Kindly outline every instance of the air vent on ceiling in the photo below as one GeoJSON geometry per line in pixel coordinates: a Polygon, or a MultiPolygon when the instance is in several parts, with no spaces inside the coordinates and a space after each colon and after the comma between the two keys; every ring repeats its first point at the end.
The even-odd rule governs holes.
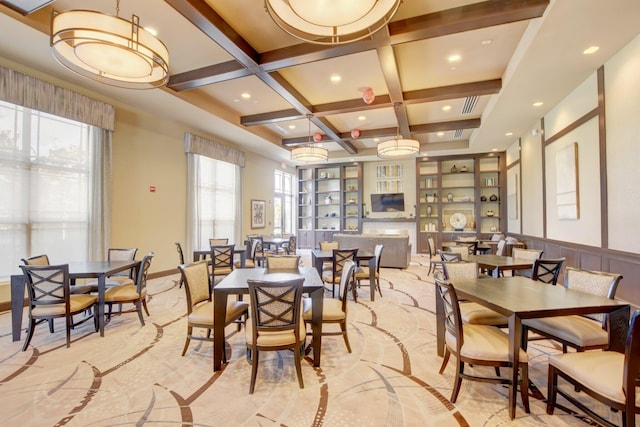
{"type": "Polygon", "coordinates": [[[478,100],[478,96],[471,96],[466,98],[463,106],[461,112],[462,115],[467,115],[472,113],[476,105],[478,100]]]}
{"type": "Polygon", "coordinates": [[[462,137],[463,131],[462,129],[456,129],[454,133],[454,139],[458,139],[462,137]]]}
{"type": "Polygon", "coordinates": [[[5,5],[23,15],[27,15],[34,12],[39,9],[54,1],[55,0],[0,0],[0,3],[5,5]]]}

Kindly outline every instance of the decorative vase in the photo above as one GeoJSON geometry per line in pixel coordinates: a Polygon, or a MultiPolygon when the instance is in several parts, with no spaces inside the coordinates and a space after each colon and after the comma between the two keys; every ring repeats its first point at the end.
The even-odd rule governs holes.
{"type": "Polygon", "coordinates": [[[429,217],[432,215],[432,208],[431,206],[427,206],[426,212],[429,217]]]}
{"type": "Polygon", "coordinates": [[[331,200],[331,196],[325,196],[324,198],[325,204],[331,204],[332,198],[331,200]]]}
{"type": "Polygon", "coordinates": [[[452,202],[453,200],[453,195],[452,193],[448,193],[447,196],[447,198],[448,202],[452,202]]]}
{"type": "Polygon", "coordinates": [[[498,196],[494,194],[492,194],[489,199],[490,201],[494,202],[498,200],[498,196]]]}
{"type": "Polygon", "coordinates": [[[467,172],[468,170],[467,166],[463,165],[460,169],[459,171],[462,172],[467,172]]]}
{"type": "Polygon", "coordinates": [[[473,219],[470,223],[470,227],[471,229],[475,229],[476,227],[476,223],[473,219]]]}
{"type": "Polygon", "coordinates": [[[426,199],[428,203],[432,203],[435,202],[435,192],[434,195],[430,195],[428,194],[426,195],[426,199]]]}
{"type": "Polygon", "coordinates": [[[449,170],[453,173],[458,172],[458,169],[455,164],[451,167],[451,170],[449,170]]]}
{"type": "Polygon", "coordinates": [[[481,202],[485,202],[487,201],[487,197],[485,195],[481,195],[480,200],[481,202]]]}

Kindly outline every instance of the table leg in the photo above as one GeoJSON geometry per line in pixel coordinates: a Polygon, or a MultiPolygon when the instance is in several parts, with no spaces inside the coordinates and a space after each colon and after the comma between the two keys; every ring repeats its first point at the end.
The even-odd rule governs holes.
{"type": "MultiPolygon", "coordinates": [[[[519,368],[518,370],[519,360],[519,353],[521,346],[521,341],[522,329],[521,318],[515,314],[512,314],[509,318],[508,327],[509,325],[509,353],[510,359],[513,365],[510,371],[510,377],[508,407],[508,411],[510,419],[515,419],[518,380],[519,368]]],[[[522,387],[528,387],[528,384],[523,384],[522,387]]]]}
{"type": "Polygon", "coordinates": [[[25,279],[23,275],[11,275],[10,285],[12,325],[12,341],[19,341],[21,336],[22,323],[25,289],[25,279]]]}
{"type": "Polygon", "coordinates": [[[312,340],[313,346],[313,367],[320,367],[322,336],[322,318],[324,294],[324,288],[322,288],[311,292],[312,304],[312,332],[313,336],[312,340]]]}
{"type": "Polygon", "coordinates": [[[436,334],[437,356],[443,357],[444,353],[445,343],[445,332],[444,309],[444,303],[436,287],[435,298],[435,304],[436,326],[436,334]]]}
{"type": "Polygon", "coordinates": [[[317,257],[316,256],[314,252],[312,252],[312,263],[316,269],[320,277],[322,278],[322,268],[323,262],[321,258],[317,257]]]}
{"type": "Polygon", "coordinates": [[[227,298],[227,294],[223,292],[216,292],[214,287],[214,325],[213,338],[214,342],[213,355],[213,370],[218,372],[221,368],[225,344],[224,335],[226,312],[227,298]]]}
{"type": "Polygon", "coordinates": [[[375,277],[375,258],[373,258],[368,261],[369,270],[370,292],[371,298],[370,298],[372,302],[375,301],[376,284],[375,277]]]}
{"type": "Polygon", "coordinates": [[[241,265],[240,263],[241,268],[245,268],[246,266],[246,261],[247,255],[246,251],[242,251],[240,255],[241,259],[241,265]]]}
{"type": "Polygon", "coordinates": [[[106,281],[106,274],[101,274],[98,278],[98,305],[97,309],[98,323],[100,335],[102,337],[104,336],[105,320],[104,312],[105,308],[105,304],[104,301],[105,297],[106,281]]]}
{"type": "Polygon", "coordinates": [[[492,271],[492,277],[497,278],[501,277],[500,276],[500,271],[499,267],[495,267],[492,271]]]}

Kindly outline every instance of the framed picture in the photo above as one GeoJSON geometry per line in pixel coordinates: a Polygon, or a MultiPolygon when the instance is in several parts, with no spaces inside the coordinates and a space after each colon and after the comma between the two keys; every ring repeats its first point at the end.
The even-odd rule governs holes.
{"type": "Polygon", "coordinates": [[[266,218],[265,220],[266,214],[265,210],[266,208],[266,202],[263,200],[251,200],[251,228],[265,228],[266,218]]]}

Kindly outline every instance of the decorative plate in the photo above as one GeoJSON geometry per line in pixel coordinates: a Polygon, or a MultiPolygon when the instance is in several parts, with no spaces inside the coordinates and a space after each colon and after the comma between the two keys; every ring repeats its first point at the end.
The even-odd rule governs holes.
{"type": "Polygon", "coordinates": [[[450,223],[455,230],[463,230],[467,222],[466,216],[464,214],[460,213],[454,213],[450,218],[450,223]]]}

